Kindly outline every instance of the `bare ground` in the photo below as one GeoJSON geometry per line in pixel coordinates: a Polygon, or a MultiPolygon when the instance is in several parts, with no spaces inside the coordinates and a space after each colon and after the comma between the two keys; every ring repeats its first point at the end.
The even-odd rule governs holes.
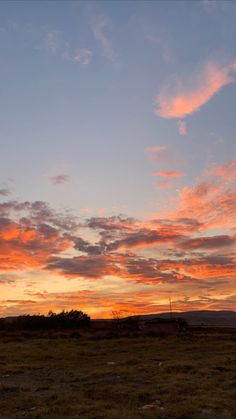
{"type": "Polygon", "coordinates": [[[25,418],[47,418],[54,419],[58,418],[127,419],[131,418],[236,419],[236,334],[228,334],[210,334],[163,338],[153,337],[133,337],[106,339],[96,339],[89,337],[74,338],[68,335],[56,336],[31,336],[15,334],[0,336],[0,419],[25,418]]]}

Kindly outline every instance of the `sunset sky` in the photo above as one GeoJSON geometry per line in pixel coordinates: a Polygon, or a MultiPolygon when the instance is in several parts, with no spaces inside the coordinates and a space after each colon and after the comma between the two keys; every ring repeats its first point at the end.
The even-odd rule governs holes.
{"type": "Polygon", "coordinates": [[[0,1],[0,46],[1,50],[0,89],[0,316],[74,309],[81,309],[94,318],[111,317],[114,310],[125,315],[168,311],[170,298],[174,311],[211,309],[236,310],[236,144],[236,2],[211,0],[187,1],[101,1],[90,2],[62,1],[17,1],[0,1]]]}

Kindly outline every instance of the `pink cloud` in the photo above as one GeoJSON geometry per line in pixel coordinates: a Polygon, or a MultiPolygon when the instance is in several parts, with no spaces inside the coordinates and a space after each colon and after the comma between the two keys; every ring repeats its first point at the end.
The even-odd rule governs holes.
{"type": "Polygon", "coordinates": [[[89,207],[86,207],[82,209],[82,212],[86,214],[91,214],[93,211],[93,209],[89,207]]]}
{"type": "Polygon", "coordinates": [[[70,53],[67,49],[62,55],[62,57],[67,60],[70,61],[81,64],[81,65],[85,66],[89,64],[90,64],[91,61],[93,56],[93,52],[91,50],[84,48],[78,48],[71,52],[70,53]]]}
{"type": "Polygon", "coordinates": [[[162,162],[160,163],[167,162],[169,158],[168,149],[169,148],[165,145],[155,145],[157,146],[153,146],[145,148],[145,150],[144,150],[148,157],[152,162],[158,162],[156,163],[162,162]]]}
{"type": "Polygon", "coordinates": [[[98,209],[98,213],[102,215],[106,213],[107,212],[107,208],[103,207],[98,209]]]}
{"type": "Polygon", "coordinates": [[[227,163],[220,165],[215,165],[209,172],[209,174],[222,179],[226,182],[231,182],[236,181],[236,159],[233,160],[227,163]]]}
{"type": "Polygon", "coordinates": [[[184,174],[180,172],[174,171],[159,171],[157,172],[153,172],[152,175],[155,176],[161,177],[162,179],[157,181],[155,184],[157,188],[164,189],[165,189],[169,188],[173,186],[173,180],[176,178],[184,176],[184,174]]]}
{"type": "Polygon", "coordinates": [[[187,133],[187,126],[185,121],[180,120],[177,122],[179,134],[182,136],[185,136],[187,133]]]}
{"type": "Polygon", "coordinates": [[[200,73],[192,77],[188,83],[188,87],[183,85],[183,80],[177,80],[176,85],[173,89],[169,86],[162,88],[159,94],[156,98],[156,105],[154,111],[155,114],[163,118],[182,118],[197,111],[225,86],[236,81],[235,77],[233,75],[236,71],[236,61],[226,66],[221,66],[212,62],[207,63],[207,64],[200,73]]]}
{"type": "Polygon", "coordinates": [[[155,182],[155,186],[159,189],[167,189],[171,187],[172,185],[171,179],[169,178],[164,178],[155,182]]]}

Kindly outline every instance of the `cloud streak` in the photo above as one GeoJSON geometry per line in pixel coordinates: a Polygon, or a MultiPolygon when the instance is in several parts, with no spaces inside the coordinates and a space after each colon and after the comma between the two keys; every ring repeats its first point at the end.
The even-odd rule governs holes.
{"type": "Polygon", "coordinates": [[[236,69],[236,61],[234,61],[228,65],[222,66],[213,62],[208,62],[201,71],[190,78],[187,83],[180,79],[177,78],[173,86],[168,85],[161,88],[160,92],[155,99],[155,105],[154,112],[157,116],[168,119],[175,118],[182,118],[197,111],[210,100],[225,86],[236,81],[235,75],[236,69]]]}
{"type": "Polygon", "coordinates": [[[180,177],[184,176],[184,173],[175,171],[160,171],[158,172],[153,172],[152,175],[155,176],[159,176],[169,178],[173,178],[180,177]]]}

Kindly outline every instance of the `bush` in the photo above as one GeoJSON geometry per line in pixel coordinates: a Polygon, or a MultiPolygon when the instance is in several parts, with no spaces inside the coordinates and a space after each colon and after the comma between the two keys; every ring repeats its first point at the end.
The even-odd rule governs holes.
{"type": "Polygon", "coordinates": [[[71,329],[80,328],[84,329],[90,327],[90,318],[87,314],[77,310],[65,311],[63,311],[57,314],[51,311],[46,315],[23,315],[16,318],[10,323],[4,322],[4,319],[0,319],[0,328],[2,325],[2,329],[35,331],[40,330],[71,329]]]}

